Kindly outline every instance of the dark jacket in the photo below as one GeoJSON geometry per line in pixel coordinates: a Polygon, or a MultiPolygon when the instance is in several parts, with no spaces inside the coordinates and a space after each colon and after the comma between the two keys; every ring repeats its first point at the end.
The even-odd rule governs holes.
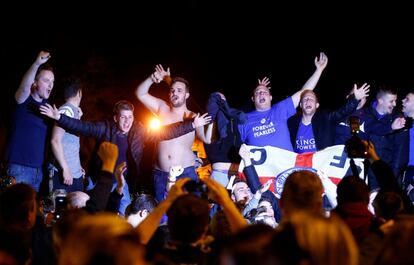
{"type": "Polygon", "coordinates": [[[120,200],[122,196],[117,194],[116,189],[111,194],[113,174],[107,171],[101,170],[95,186],[92,190],[88,192],[90,197],[90,198],[86,203],[85,210],[91,213],[107,210],[112,212],[117,213],[118,211],[120,200]],[[116,209],[108,209],[108,203],[111,200],[116,202],[112,203],[116,205],[116,209]]]}
{"type": "Polygon", "coordinates": [[[231,121],[235,121],[238,124],[243,124],[246,120],[246,114],[239,110],[230,107],[226,100],[222,99],[218,92],[215,92],[210,95],[207,105],[207,110],[213,121],[217,123],[218,130],[220,139],[226,138],[228,134],[228,130],[227,129],[228,125],[231,121]]]}
{"type": "MultiPolygon", "coordinates": [[[[356,109],[358,105],[358,101],[353,97],[351,97],[344,106],[337,110],[332,112],[322,111],[317,110],[313,116],[311,121],[312,125],[312,130],[315,138],[316,148],[317,150],[321,150],[327,147],[334,145],[335,139],[335,127],[339,121],[352,114],[356,109]]],[[[302,114],[291,116],[288,121],[288,126],[292,145],[295,146],[295,144],[300,123],[302,119],[302,114]]]]}
{"type": "MultiPolygon", "coordinates": [[[[168,125],[156,132],[147,133],[147,129],[140,122],[134,122],[128,134],[127,166],[128,170],[126,179],[130,184],[132,180],[138,177],[140,172],[140,162],[143,154],[143,150],[145,141],[156,141],[172,139],[183,135],[193,131],[192,120],[188,120],[168,125]]],[[[119,133],[119,129],[114,121],[96,122],[89,122],[75,119],[62,115],[58,122],[59,126],[72,133],[87,136],[94,137],[98,143],[97,148],[100,143],[106,141],[114,143],[116,138],[116,134],[119,133]]],[[[98,175],[101,168],[100,165],[94,165],[90,173],[91,176],[98,175]]],[[[99,161],[99,159],[94,159],[99,161]]]]}
{"type": "Polygon", "coordinates": [[[409,162],[410,142],[410,129],[404,129],[396,132],[395,136],[394,134],[394,139],[397,144],[396,145],[393,153],[394,153],[393,173],[394,173],[399,184],[401,188],[403,184],[403,179],[404,173],[407,168],[409,162]]]}
{"type": "Polygon", "coordinates": [[[243,124],[246,119],[246,115],[241,111],[236,109],[230,108],[226,100],[222,99],[220,95],[216,92],[210,95],[207,105],[207,110],[212,119],[216,123],[216,127],[218,131],[218,139],[214,140],[211,144],[204,144],[205,151],[210,162],[213,164],[217,162],[234,163],[239,163],[240,159],[238,153],[241,143],[240,134],[238,128],[238,124],[243,124]]]}
{"type": "Polygon", "coordinates": [[[378,155],[382,160],[390,165],[395,176],[399,176],[407,162],[408,157],[403,157],[404,141],[404,133],[400,131],[392,131],[391,124],[398,115],[397,113],[388,114],[380,117],[373,105],[363,109],[360,116],[361,124],[364,124],[365,132],[365,138],[372,142],[378,155]]]}

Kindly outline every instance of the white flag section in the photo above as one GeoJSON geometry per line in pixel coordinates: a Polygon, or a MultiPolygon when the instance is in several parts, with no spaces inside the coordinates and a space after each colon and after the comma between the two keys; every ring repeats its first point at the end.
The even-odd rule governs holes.
{"type": "MultiPolygon", "coordinates": [[[[336,185],[348,171],[350,165],[350,161],[344,149],[345,145],[336,145],[317,152],[299,154],[279,148],[268,146],[263,147],[247,146],[250,152],[252,162],[258,174],[261,183],[265,183],[269,179],[273,179],[275,184],[271,186],[271,190],[275,193],[278,198],[280,198],[285,180],[292,172],[305,169],[317,173],[321,178],[326,193],[332,193],[334,188],[335,194],[330,194],[336,197],[336,185]]],[[[363,159],[354,159],[356,165],[360,173],[360,177],[363,177],[363,159]]],[[[239,168],[239,172],[243,172],[244,164],[242,161],[239,168]]]]}

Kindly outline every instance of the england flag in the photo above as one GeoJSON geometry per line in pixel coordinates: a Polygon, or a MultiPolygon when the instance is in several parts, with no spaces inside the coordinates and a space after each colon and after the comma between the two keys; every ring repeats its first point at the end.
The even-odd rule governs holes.
{"type": "MultiPolygon", "coordinates": [[[[280,198],[285,180],[292,172],[300,170],[309,170],[317,173],[320,177],[324,186],[326,195],[336,196],[336,186],[345,175],[350,173],[349,169],[350,165],[350,160],[347,156],[344,145],[336,145],[317,152],[312,152],[300,154],[270,146],[261,147],[253,146],[247,146],[250,152],[252,163],[254,165],[262,184],[271,178],[274,184],[269,188],[279,198],[280,198]]],[[[363,176],[363,159],[354,159],[356,165],[361,177],[363,176]]],[[[243,177],[243,173],[244,164],[242,160],[239,168],[239,172],[243,177]]]]}

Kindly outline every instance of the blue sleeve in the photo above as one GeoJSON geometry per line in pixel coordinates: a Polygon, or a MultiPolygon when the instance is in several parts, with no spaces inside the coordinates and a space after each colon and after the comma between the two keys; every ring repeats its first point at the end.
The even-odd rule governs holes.
{"type": "Polygon", "coordinates": [[[296,109],[294,106],[293,102],[292,97],[289,97],[277,103],[272,106],[272,111],[277,113],[279,119],[287,119],[292,116],[296,113],[296,109]]]}
{"type": "Polygon", "coordinates": [[[261,183],[259,179],[259,177],[255,169],[256,168],[252,165],[249,166],[244,168],[243,171],[246,177],[248,186],[250,187],[252,193],[255,194],[258,189],[260,189],[261,185],[261,183]]]}

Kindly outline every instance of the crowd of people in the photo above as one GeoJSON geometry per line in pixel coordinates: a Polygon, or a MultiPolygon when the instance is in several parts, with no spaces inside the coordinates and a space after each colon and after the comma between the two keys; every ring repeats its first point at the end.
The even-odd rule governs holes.
{"type": "Polygon", "coordinates": [[[370,84],[354,85],[343,106],[333,111],[320,110],[318,96],[314,91],[328,63],[328,57],[322,52],[314,60],[315,70],[303,86],[289,97],[273,105],[269,77],[261,78],[251,93],[255,111],[246,113],[229,106],[225,95],[220,92],[212,93],[207,102],[205,114],[193,112],[186,107],[190,94],[190,84],[185,78],[172,76],[171,70],[160,65],[136,88],[135,95],[140,102],[160,119],[162,128],[155,131],[135,119],[133,104],[125,99],[115,102],[112,119],[95,122],[82,120],[81,100],[84,87],[81,79],[72,76],[63,79],[64,104],[58,108],[48,101],[54,86],[54,72],[48,62],[52,55],[42,50],[24,75],[15,95],[15,105],[4,160],[3,186],[0,192],[0,264],[270,264],[414,264],[414,256],[408,249],[414,241],[414,130],[411,125],[414,114],[414,89],[402,101],[402,112],[395,111],[397,92],[389,87],[377,87],[374,101],[366,103],[371,89],[370,84]],[[334,188],[336,196],[326,195],[327,177],[305,168],[291,173],[286,180],[280,197],[271,190],[275,180],[262,179],[257,173],[248,146],[262,147],[271,146],[300,154],[317,152],[335,145],[347,145],[353,136],[362,147],[367,179],[351,170],[334,188]],[[148,193],[130,193],[131,188],[142,175],[141,166],[145,145],[148,141],[156,145],[152,176],[153,185],[145,187],[148,193]],[[197,155],[191,150],[195,140],[202,141],[211,169],[208,176],[197,174],[197,155]],[[80,137],[93,137],[97,142],[89,169],[82,169],[80,137]],[[151,95],[151,88],[164,82],[169,86],[168,101],[151,95]],[[349,122],[350,118],[359,120],[357,129],[349,122]],[[241,163],[244,174],[238,173],[241,163]]]}

